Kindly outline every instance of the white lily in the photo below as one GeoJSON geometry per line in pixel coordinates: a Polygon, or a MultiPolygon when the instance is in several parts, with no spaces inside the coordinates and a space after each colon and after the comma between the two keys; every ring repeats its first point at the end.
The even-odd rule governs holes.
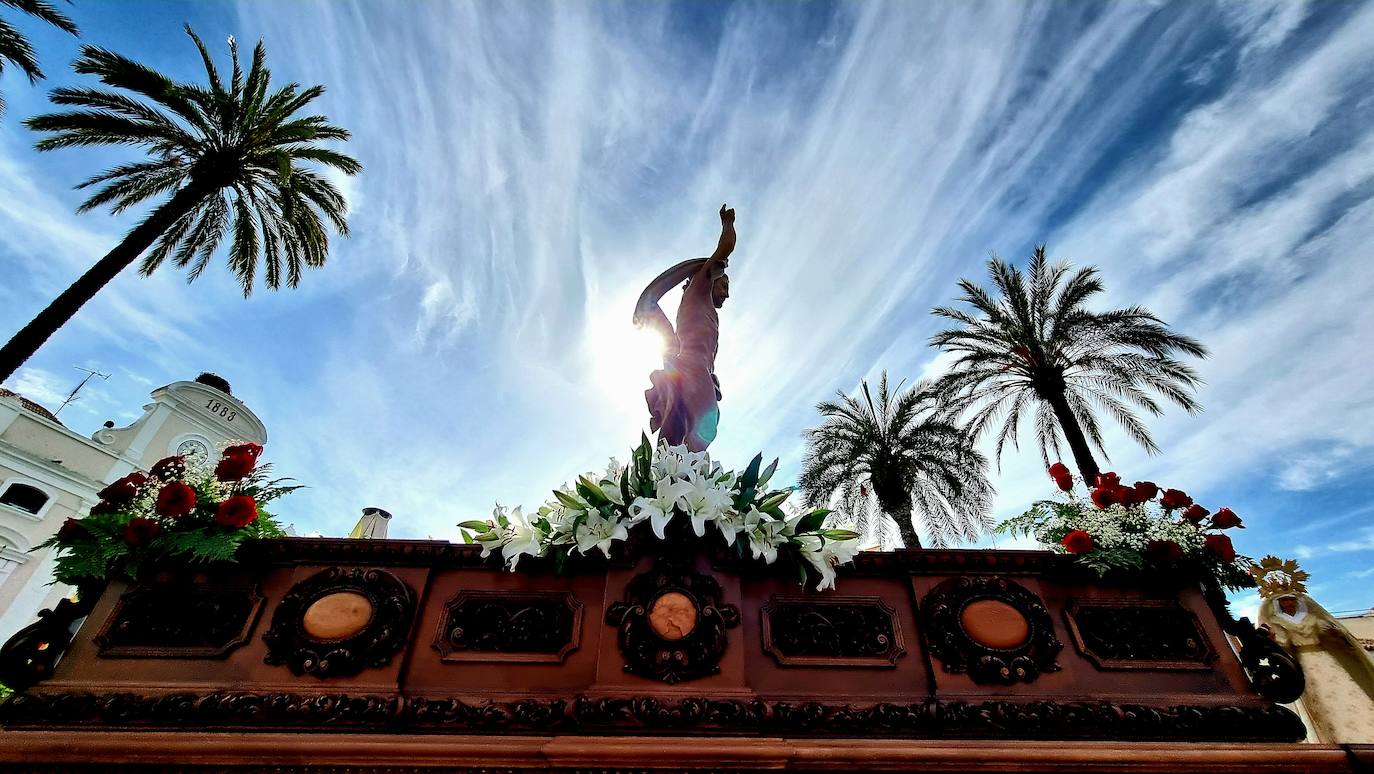
{"type": "Polygon", "coordinates": [[[614,520],[606,518],[596,512],[591,512],[583,524],[579,525],[576,530],[576,541],[579,552],[586,554],[593,548],[599,548],[609,559],[609,548],[614,540],[627,540],[627,531],[624,525],[614,520]]]}
{"type": "Polygon", "coordinates": [[[542,555],[541,544],[544,536],[542,532],[532,524],[528,518],[524,516],[520,507],[516,507],[509,515],[509,536],[502,549],[502,554],[510,569],[514,569],[520,557],[524,555],[538,556],[542,555]]]}
{"type": "Polygon", "coordinates": [[[714,521],[716,527],[721,533],[728,546],[733,546],[737,535],[745,530],[745,515],[732,507],[728,507],[721,511],[714,521]]]}
{"type": "Polygon", "coordinates": [[[709,521],[715,521],[732,503],[732,498],[729,492],[723,489],[714,481],[698,473],[693,473],[686,482],[690,488],[682,498],[685,509],[690,516],[694,532],[699,537],[705,535],[705,524],[709,521]]]}
{"type": "Polygon", "coordinates": [[[835,585],[836,566],[852,561],[858,549],[858,540],[823,540],[819,535],[808,534],[797,536],[793,539],[804,559],[816,569],[821,577],[816,590],[834,589],[835,585]]]}
{"type": "Polygon", "coordinates": [[[629,509],[632,524],[636,524],[646,519],[650,520],[651,526],[657,537],[664,539],[664,528],[671,519],[678,502],[692,487],[685,482],[676,481],[666,476],[659,479],[655,485],[655,495],[651,497],[640,497],[635,499],[629,509]]]}
{"type": "Polygon", "coordinates": [[[776,560],[778,548],[787,542],[790,530],[787,522],[775,519],[751,506],[744,518],[744,530],[748,539],[751,551],[755,559],[762,558],[770,564],[776,560]]]}

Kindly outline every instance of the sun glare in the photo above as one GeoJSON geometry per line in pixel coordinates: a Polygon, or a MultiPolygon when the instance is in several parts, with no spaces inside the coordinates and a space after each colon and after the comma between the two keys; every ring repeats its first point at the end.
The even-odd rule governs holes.
{"type": "MultiPolygon", "coordinates": [[[[589,327],[589,340],[586,344],[597,382],[609,397],[617,400],[637,395],[649,386],[649,373],[662,367],[665,343],[659,332],[634,326],[626,315],[605,316],[589,327]]],[[[638,413],[641,408],[637,401],[630,401],[638,413]]]]}

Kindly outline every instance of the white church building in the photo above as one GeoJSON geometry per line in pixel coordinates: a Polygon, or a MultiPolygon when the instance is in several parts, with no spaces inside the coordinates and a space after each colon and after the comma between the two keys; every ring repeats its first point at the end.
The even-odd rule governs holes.
{"type": "Polygon", "coordinates": [[[40,609],[53,606],[72,589],[54,583],[52,550],[30,550],[53,535],[68,517],[85,517],[105,484],[135,470],[145,470],[167,455],[211,455],[230,442],[266,443],[266,428],[255,414],[230,394],[230,384],[214,374],[203,374],[194,381],[179,381],[154,390],[141,418],[120,429],[109,423],[88,438],[72,431],[43,406],[0,387],[0,643],[33,620],[40,609]]]}

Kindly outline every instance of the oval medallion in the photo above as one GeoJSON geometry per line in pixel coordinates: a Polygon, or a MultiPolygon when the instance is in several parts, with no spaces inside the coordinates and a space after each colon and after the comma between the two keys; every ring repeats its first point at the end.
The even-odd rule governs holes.
{"type": "Polygon", "coordinates": [[[960,615],[960,622],[967,635],[976,642],[989,648],[1012,649],[1026,642],[1030,635],[1029,623],[1023,614],[1010,604],[996,599],[983,599],[971,602],[964,607],[960,615]]]}
{"type": "Polygon", "coordinates": [[[698,617],[696,605],[686,594],[676,591],[668,591],[658,596],[652,604],[649,613],[649,622],[653,631],[664,640],[675,641],[687,636],[695,628],[698,617]]]}
{"type": "Polygon", "coordinates": [[[374,610],[367,596],[351,591],[340,591],[320,597],[307,608],[301,620],[302,627],[308,636],[321,641],[339,640],[353,636],[364,630],[372,620],[374,610]]]}

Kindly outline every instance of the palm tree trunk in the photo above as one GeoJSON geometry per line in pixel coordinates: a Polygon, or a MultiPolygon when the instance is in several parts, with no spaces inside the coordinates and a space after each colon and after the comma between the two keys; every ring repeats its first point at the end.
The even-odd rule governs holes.
{"type": "Polygon", "coordinates": [[[888,497],[876,491],[875,486],[875,494],[884,513],[894,521],[905,548],[912,549],[921,549],[920,537],[914,528],[914,514],[912,509],[910,496],[905,492],[898,494],[890,492],[888,497]]]}
{"type": "Polygon", "coordinates": [[[1044,392],[1044,397],[1050,404],[1072,453],[1077,467],[1087,487],[1093,487],[1100,471],[1094,459],[1088,442],[1078,421],[1072,411],[1062,390],[1049,389],[1044,392]]]}
{"type": "Polygon", "coordinates": [[[173,197],[157,208],[116,246],[55,299],[0,349],[0,383],[4,382],[50,338],[60,327],[68,322],[84,304],[135,260],[163,233],[180,218],[193,209],[208,191],[204,186],[191,183],[178,190],[173,197]]]}

